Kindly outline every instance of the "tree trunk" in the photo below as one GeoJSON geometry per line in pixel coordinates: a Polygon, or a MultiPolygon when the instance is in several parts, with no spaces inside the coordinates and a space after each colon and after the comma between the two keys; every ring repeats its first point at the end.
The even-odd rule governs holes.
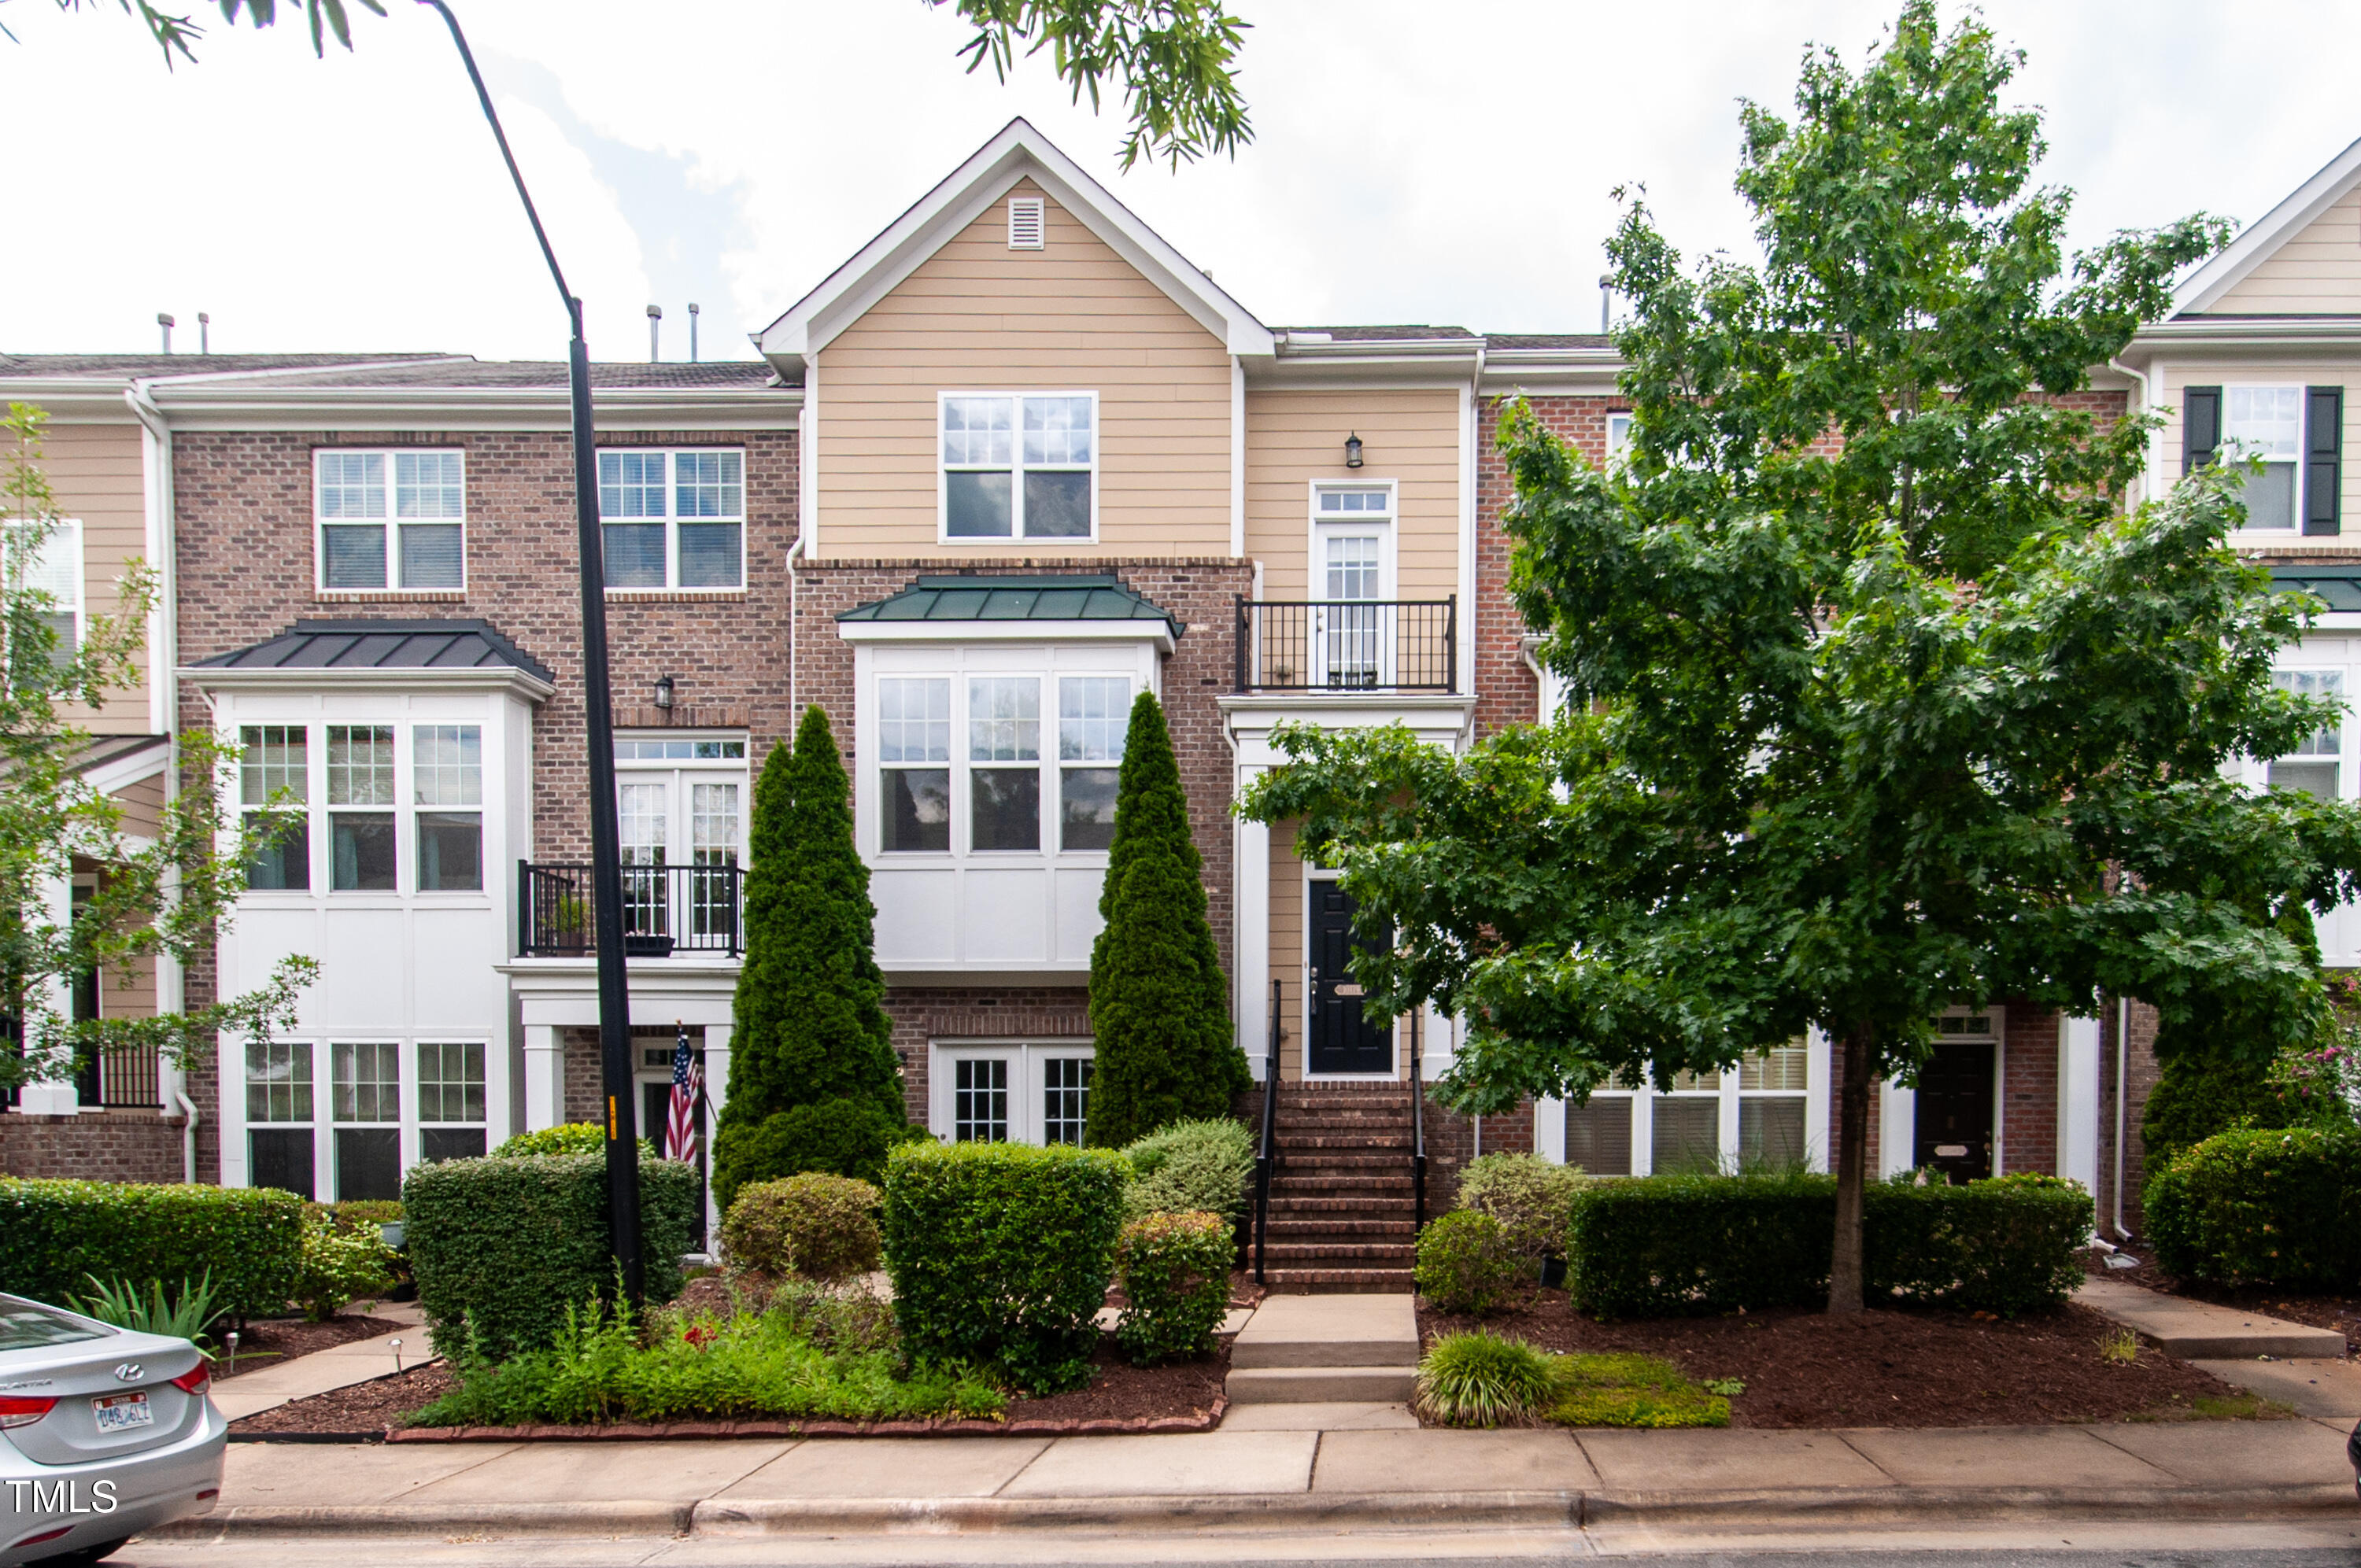
{"type": "Polygon", "coordinates": [[[1842,1076],[1839,1093],[1838,1184],[1828,1311],[1832,1314],[1859,1312],[1864,1310],[1863,1212],[1868,1156],[1867,1143],[1873,1038],[1871,1025],[1861,1025],[1850,1031],[1842,1041],[1842,1076]]]}

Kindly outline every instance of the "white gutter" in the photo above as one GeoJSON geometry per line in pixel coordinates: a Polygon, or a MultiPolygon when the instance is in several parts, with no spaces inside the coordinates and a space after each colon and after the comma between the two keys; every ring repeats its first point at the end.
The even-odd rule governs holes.
{"type": "MultiPolygon", "coordinates": [[[[2156,499],[2159,488],[2157,483],[2159,457],[2158,442],[2161,432],[2151,432],[2144,445],[2141,492],[2139,499],[2143,502],[2156,499]]],[[[2115,357],[2105,362],[2107,367],[2135,381],[2137,387],[2137,406],[2144,412],[2152,408],[2150,373],[2144,369],[2136,369],[2115,357]]]]}
{"type": "MultiPolygon", "coordinates": [[[[181,792],[181,759],[178,709],[177,540],[176,492],[173,481],[174,449],[170,426],[141,378],[135,378],[124,389],[123,399],[143,427],[143,457],[154,453],[154,471],[145,477],[148,519],[147,543],[157,580],[157,608],[151,618],[148,670],[151,725],[166,738],[167,752],[161,784],[166,811],[170,811],[181,792]]],[[[157,1009],[165,1014],[180,1014],[186,1007],[184,966],[168,951],[156,957],[157,1009]]],[[[180,869],[167,868],[163,894],[168,902],[177,904],[180,889],[180,869]]],[[[174,1093],[185,1102],[185,1070],[171,1069],[174,1093]]],[[[189,1180],[194,1181],[193,1133],[188,1140],[189,1180]]]]}

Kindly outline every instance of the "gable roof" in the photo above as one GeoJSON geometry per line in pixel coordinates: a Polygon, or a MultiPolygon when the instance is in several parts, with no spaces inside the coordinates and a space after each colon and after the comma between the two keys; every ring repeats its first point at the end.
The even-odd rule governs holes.
{"type": "Polygon", "coordinates": [[[2356,139],[2306,181],[2190,274],[2176,287],[2172,317],[2203,314],[2280,247],[2361,182],[2361,139],[2356,139]]]}
{"type": "Polygon", "coordinates": [[[754,339],[763,355],[790,380],[800,379],[804,362],[874,305],[1021,180],[1029,177],[1071,214],[1238,356],[1269,356],[1274,350],[1271,332],[1022,117],[1017,117],[754,339]]]}

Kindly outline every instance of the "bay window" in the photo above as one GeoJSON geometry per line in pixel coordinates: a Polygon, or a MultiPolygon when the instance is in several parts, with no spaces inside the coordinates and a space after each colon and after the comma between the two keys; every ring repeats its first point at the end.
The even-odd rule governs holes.
{"type": "Polygon", "coordinates": [[[741,590],[744,585],[745,488],[743,451],[733,448],[696,448],[680,450],[600,450],[597,460],[606,588],[741,590]]]}
{"type": "Polygon", "coordinates": [[[391,1041],[332,1043],[332,1109],[337,1201],[398,1201],[401,1170],[399,1047],[391,1041]]]}
{"type": "MultiPolygon", "coordinates": [[[[2332,723],[2306,738],[2291,753],[2268,761],[2266,776],[2269,787],[2301,791],[2328,801],[2339,798],[2343,742],[2341,723],[2332,723]]],[[[2273,682],[2279,688],[2307,697],[2342,699],[2343,669],[2274,672],[2273,682]]]]}
{"type": "Polygon", "coordinates": [[[950,679],[939,677],[900,678],[879,679],[877,736],[881,769],[880,814],[881,851],[891,853],[939,852],[950,850],[950,679]]]}
{"type": "Polygon", "coordinates": [[[331,887],[340,891],[391,891],[397,884],[393,726],[327,726],[327,799],[330,830],[331,887]]]}
{"type": "Polygon", "coordinates": [[[291,1191],[307,1199],[315,1197],[313,1125],[315,1113],[312,1046],[304,1041],[248,1041],[246,1050],[246,1120],[247,1124],[249,1184],[291,1191]]]}
{"type": "Polygon", "coordinates": [[[941,536],[945,541],[1090,539],[1094,532],[1096,394],[943,393],[939,403],[942,510],[941,536]]]}
{"type": "Polygon", "coordinates": [[[978,855],[1104,853],[1112,843],[1118,778],[1134,687],[1129,675],[978,673],[961,677],[879,675],[875,683],[878,849],[882,854],[952,853],[978,855]],[[961,734],[953,745],[951,716],[955,692],[962,713],[961,734]],[[1043,731],[1054,722],[1054,748],[1043,731]]]}
{"type": "Polygon", "coordinates": [[[299,891],[310,888],[309,818],[302,809],[309,797],[308,732],[303,726],[241,726],[240,796],[244,824],[249,830],[272,829],[247,865],[247,887],[269,891],[299,891]]]}
{"type": "Polygon", "coordinates": [[[973,851],[1038,851],[1041,847],[1040,729],[1040,682],[1038,677],[975,676],[968,682],[971,824],[970,849],[973,851]],[[985,765],[1016,762],[1029,766],[985,765]]]}
{"type": "Polygon", "coordinates": [[[256,849],[247,866],[247,888],[252,893],[303,893],[313,889],[312,801],[324,804],[327,890],[333,893],[402,892],[405,835],[412,879],[407,888],[423,893],[480,892],[485,888],[483,729],[479,724],[435,723],[401,726],[388,724],[325,724],[318,734],[303,724],[255,724],[239,726],[239,800],[243,823],[250,831],[275,828],[256,849]]]}
{"type": "Polygon", "coordinates": [[[1060,848],[1066,851],[1106,850],[1112,844],[1118,779],[1129,715],[1130,682],[1126,677],[1068,676],[1060,679],[1059,760],[1060,848]]]}
{"type": "Polygon", "coordinates": [[[314,452],[315,552],[317,586],[324,590],[380,590],[457,589],[465,587],[465,486],[463,453],[456,450],[323,448],[314,452]]]}

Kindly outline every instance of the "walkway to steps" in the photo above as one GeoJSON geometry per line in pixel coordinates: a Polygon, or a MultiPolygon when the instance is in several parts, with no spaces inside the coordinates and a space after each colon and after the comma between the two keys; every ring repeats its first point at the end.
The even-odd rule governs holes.
{"type": "Polygon", "coordinates": [[[1416,1426],[1408,1409],[1420,1348],[1411,1295],[1327,1294],[1266,1297],[1234,1339],[1225,1388],[1232,1408],[1224,1428],[1298,1431],[1416,1426]]]}
{"type": "Polygon", "coordinates": [[[1277,1106],[1278,1162],[1272,1183],[1263,1280],[1274,1293],[1313,1291],[1409,1291],[1411,1283],[1415,1240],[1411,1101],[1408,1085],[1395,1082],[1314,1082],[1281,1083],[1277,1106]]]}

